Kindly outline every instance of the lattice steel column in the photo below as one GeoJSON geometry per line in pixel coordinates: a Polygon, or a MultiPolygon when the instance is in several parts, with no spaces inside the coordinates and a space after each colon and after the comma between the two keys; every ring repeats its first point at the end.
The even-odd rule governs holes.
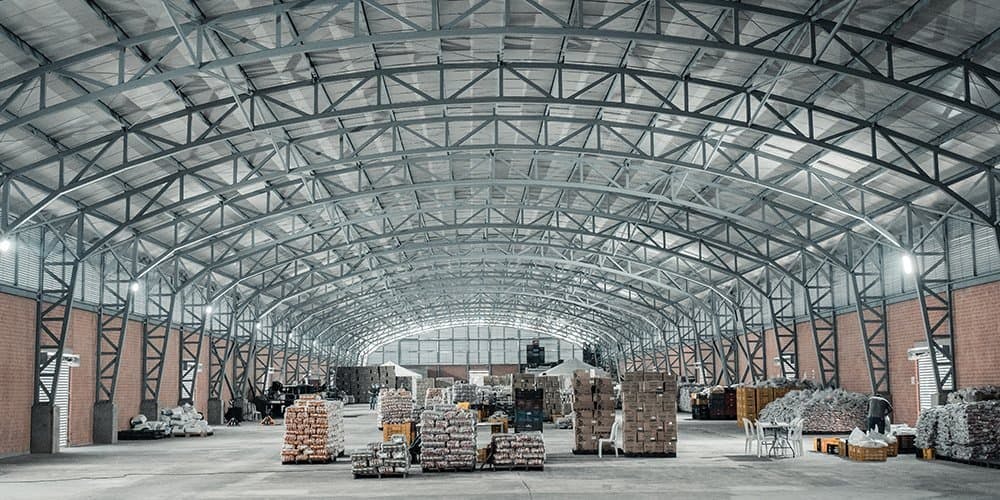
{"type": "MultiPolygon", "coordinates": [[[[236,311],[230,327],[230,357],[233,361],[232,395],[233,399],[233,406],[244,408],[247,394],[249,375],[249,371],[252,366],[251,356],[255,347],[258,317],[258,310],[255,302],[246,306],[240,311],[236,311]]],[[[235,302],[239,304],[239,297],[235,302]]]]}
{"type": "Polygon", "coordinates": [[[740,373],[740,382],[747,383],[767,379],[767,359],[766,355],[764,297],[745,286],[741,286],[736,288],[736,311],[739,325],[743,333],[740,337],[739,346],[745,360],[740,373]]]}
{"type": "Polygon", "coordinates": [[[136,271],[137,245],[133,243],[128,250],[128,257],[123,259],[115,253],[109,251],[100,254],[99,261],[100,277],[99,306],[97,312],[98,330],[95,357],[96,380],[95,387],[95,400],[92,418],[92,435],[94,444],[112,444],[117,442],[117,406],[114,401],[121,359],[121,350],[125,337],[135,295],[140,289],[139,283],[133,281],[136,271]]]}
{"type": "Polygon", "coordinates": [[[197,379],[201,364],[201,351],[205,335],[206,321],[205,309],[207,302],[204,289],[196,289],[192,286],[182,297],[181,324],[179,329],[180,341],[180,366],[178,383],[179,387],[179,404],[189,403],[194,405],[196,395],[197,379]]]}
{"type": "Polygon", "coordinates": [[[821,382],[825,387],[839,387],[839,370],[837,356],[837,343],[836,314],[833,289],[834,277],[833,266],[827,261],[816,261],[803,255],[802,268],[803,283],[805,284],[806,296],[812,328],[812,332],[821,382]]]}
{"type": "Polygon", "coordinates": [[[209,347],[209,423],[213,425],[219,425],[223,424],[224,402],[222,398],[224,386],[229,388],[232,395],[232,384],[226,372],[230,354],[229,343],[230,345],[229,333],[232,314],[226,302],[219,303],[206,305],[205,312],[207,324],[206,331],[208,335],[209,347]],[[209,307],[213,308],[210,312],[209,307]]]}
{"type": "Polygon", "coordinates": [[[694,350],[697,368],[702,381],[707,384],[715,384],[717,379],[716,360],[716,351],[714,347],[714,337],[712,323],[712,319],[702,310],[700,308],[692,310],[693,329],[695,336],[695,348],[694,350]]]}
{"type": "Polygon", "coordinates": [[[888,336],[887,315],[885,296],[883,245],[878,242],[866,243],[848,235],[847,240],[851,272],[851,282],[865,353],[871,391],[884,397],[890,397],[888,336]]]}
{"type": "Polygon", "coordinates": [[[32,407],[30,449],[31,453],[54,453],[59,451],[59,410],[54,403],[59,377],[68,326],[75,299],[75,292],[78,281],[83,238],[82,229],[83,224],[78,216],[68,220],[48,226],[43,226],[40,231],[39,268],[39,288],[36,305],[35,336],[34,403],[32,407]]]}
{"type": "Polygon", "coordinates": [[[737,383],[739,376],[739,343],[736,316],[731,304],[721,299],[717,294],[712,294],[710,301],[712,310],[716,313],[712,315],[713,329],[715,333],[717,355],[723,369],[717,375],[717,383],[721,382],[727,385],[737,383]]]}
{"type": "Polygon", "coordinates": [[[155,269],[146,276],[146,316],[142,324],[143,330],[143,352],[142,363],[143,385],[143,398],[140,408],[141,413],[148,416],[159,416],[159,399],[162,376],[168,348],[176,293],[172,284],[176,282],[173,276],[167,276],[158,269],[155,269]]]}
{"type": "Polygon", "coordinates": [[[907,227],[908,239],[911,243],[915,280],[921,311],[921,315],[934,373],[939,399],[957,387],[954,350],[953,284],[952,284],[947,219],[927,220],[912,211],[907,211],[907,227]]]}
{"type": "Polygon", "coordinates": [[[768,301],[778,352],[779,371],[784,378],[799,378],[798,352],[794,305],[794,284],[790,277],[778,274],[765,268],[765,282],[768,293],[768,301]]]}

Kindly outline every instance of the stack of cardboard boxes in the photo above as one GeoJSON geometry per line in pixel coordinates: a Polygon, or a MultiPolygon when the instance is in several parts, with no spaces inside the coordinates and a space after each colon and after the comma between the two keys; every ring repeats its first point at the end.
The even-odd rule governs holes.
{"type": "Polygon", "coordinates": [[[543,390],[543,411],[545,420],[552,420],[563,415],[561,396],[561,379],[557,376],[539,376],[536,383],[536,387],[543,390]]]}
{"type": "Polygon", "coordinates": [[[625,374],[621,386],[623,418],[623,442],[625,454],[630,455],[676,456],[677,425],[676,414],[676,377],[667,373],[653,372],[633,372],[625,374]]]}
{"type": "Polygon", "coordinates": [[[536,389],[536,376],[533,374],[518,373],[513,375],[512,380],[512,389],[531,390],[536,389]]]}
{"type": "Polygon", "coordinates": [[[598,439],[609,438],[615,417],[615,405],[613,384],[610,378],[596,377],[591,377],[587,371],[576,371],[573,376],[574,408],[575,415],[574,432],[575,442],[573,452],[578,453],[596,453],[598,446],[598,439]]]}
{"type": "Polygon", "coordinates": [[[370,397],[369,391],[373,383],[381,388],[396,388],[395,368],[391,366],[378,366],[376,367],[338,367],[336,371],[336,387],[354,397],[357,402],[367,402],[370,397]]]}

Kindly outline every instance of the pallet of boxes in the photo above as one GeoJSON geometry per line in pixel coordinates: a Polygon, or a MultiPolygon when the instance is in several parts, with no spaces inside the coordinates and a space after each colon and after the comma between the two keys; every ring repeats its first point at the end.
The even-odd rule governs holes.
{"type": "Polygon", "coordinates": [[[600,377],[593,377],[586,371],[574,371],[573,380],[573,391],[574,399],[573,408],[575,417],[574,426],[574,454],[597,454],[599,439],[606,439],[610,437],[611,431],[615,418],[615,401],[613,383],[610,378],[600,377]]]}
{"type": "Polygon", "coordinates": [[[633,372],[624,374],[621,386],[621,392],[623,416],[623,445],[626,456],[675,457],[677,436],[676,403],[676,377],[667,373],[655,372],[633,372]]]}
{"type": "Polygon", "coordinates": [[[537,376],[536,387],[543,390],[543,405],[542,409],[545,421],[553,421],[562,416],[561,383],[560,377],[556,376],[537,376]]]}
{"type": "Polygon", "coordinates": [[[369,402],[370,397],[370,390],[373,385],[383,388],[395,388],[396,384],[395,370],[394,366],[378,366],[376,367],[337,367],[335,374],[337,387],[353,397],[357,403],[369,402]]]}
{"type": "Polygon", "coordinates": [[[315,396],[303,396],[285,410],[285,433],[281,454],[282,464],[305,463],[328,463],[333,461],[344,452],[343,405],[341,401],[327,401],[315,396]]]}
{"type": "Polygon", "coordinates": [[[532,432],[516,434],[492,434],[489,451],[489,462],[494,469],[525,470],[544,470],[545,450],[542,433],[532,432]]]}

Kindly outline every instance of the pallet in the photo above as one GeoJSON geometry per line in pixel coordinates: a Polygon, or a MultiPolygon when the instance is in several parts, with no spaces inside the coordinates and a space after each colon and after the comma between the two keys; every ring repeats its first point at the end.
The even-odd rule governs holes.
{"type": "Polygon", "coordinates": [[[968,460],[959,458],[937,455],[936,458],[940,460],[969,465],[994,469],[1000,469],[1000,462],[976,460],[968,460]]]}
{"type": "Polygon", "coordinates": [[[475,468],[470,469],[464,468],[443,468],[441,469],[435,468],[433,469],[420,469],[424,473],[438,473],[461,472],[475,472],[475,468]]]}
{"type": "Polygon", "coordinates": [[[353,473],[353,479],[375,478],[379,479],[386,478],[407,478],[409,474],[408,472],[399,471],[397,472],[367,473],[353,473]]]}
{"type": "Polygon", "coordinates": [[[599,451],[595,450],[581,450],[573,449],[572,452],[575,455],[597,455],[599,451]]]}
{"type": "Polygon", "coordinates": [[[171,437],[206,437],[213,436],[215,432],[203,433],[186,432],[186,433],[177,434],[171,433],[171,437]]]}
{"type": "Polygon", "coordinates": [[[676,458],[676,453],[624,453],[624,457],[635,458],[676,458]]]}
{"type": "Polygon", "coordinates": [[[527,471],[544,471],[544,465],[491,465],[490,468],[495,471],[516,471],[520,470],[527,471]]]}
{"type": "Polygon", "coordinates": [[[337,461],[335,457],[324,459],[315,459],[309,458],[302,460],[297,460],[299,459],[288,461],[282,460],[282,465],[303,465],[307,464],[314,465],[335,463],[337,461]]]}

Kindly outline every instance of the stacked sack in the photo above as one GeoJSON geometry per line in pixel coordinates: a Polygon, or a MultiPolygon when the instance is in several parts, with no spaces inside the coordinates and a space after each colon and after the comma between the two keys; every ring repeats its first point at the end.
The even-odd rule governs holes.
{"type": "Polygon", "coordinates": [[[471,384],[463,383],[456,383],[451,387],[452,399],[452,403],[467,402],[476,402],[476,386],[471,384]]]}
{"type": "Polygon", "coordinates": [[[285,429],[284,442],[281,453],[282,463],[291,463],[307,461],[329,461],[344,452],[343,416],[343,404],[339,401],[327,401],[317,398],[300,398],[285,410],[285,429]]]}
{"type": "Polygon", "coordinates": [[[957,401],[946,405],[929,408],[921,412],[917,424],[917,435],[914,444],[920,448],[934,448],[937,455],[965,460],[990,461],[1000,460],[1000,435],[996,434],[1000,426],[1000,400],[983,400],[989,397],[1000,399],[1000,395],[990,387],[961,390],[949,396],[949,401],[957,401]]]}
{"type": "Polygon", "coordinates": [[[692,412],[692,408],[691,395],[699,393],[706,387],[704,385],[691,383],[683,383],[678,386],[678,399],[677,401],[678,411],[688,412],[688,413],[692,412]]]}
{"type": "Polygon", "coordinates": [[[436,405],[441,405],[446,404],[445,391],[443,388],[427,388],[425,395],[425,400],[424,407],[430,408],[436,405]]]}
{"type": "Polygon", "coordinates": [[[857,427],[865,427],[869,396],[840,389],[809,390],[794,390],[765,406],[758,416],[759,421],[789,422],[796,418],[803,418],[803,432],[828,433],[848,433],[857,427]]]}
{"type": "Polygon", "coordinates": [[[453,470],[474,470],[476,461],[475,423],[477,418],[471,410],[457,409],[445,410],[425,410],[421,417],[421,453],[420,460],[422,471],[431,472],[453,470]]]}
{"type": "Polygon", "coordinates": [[[165,423],[171,433],[176,436],[193,435],[207,436],[213,434],[213,430],[204,419],[203,415],[199,412],[190,404],[184,404],[184,405],[169,409],[163,409],[160,413],[160,421],[165,423]]]}
{"type": "Polygon", "coordinates": [[[541,433],[535,432],[513,434],[493,434],[491,443],[493,464],[497,466],[515,466],[538,467],[544,465],[545,455],[544,441],[541,433]]]}
{"type": "Polygon", "coordinates": [[[393,389],[389,390],[385,390],[380,393],[379,403],[381,411],[381,422],[384,424],[394,424],[407,423],[412,421],[413,403],[412,396],[410,392],[404,389],[393,389]]]}

